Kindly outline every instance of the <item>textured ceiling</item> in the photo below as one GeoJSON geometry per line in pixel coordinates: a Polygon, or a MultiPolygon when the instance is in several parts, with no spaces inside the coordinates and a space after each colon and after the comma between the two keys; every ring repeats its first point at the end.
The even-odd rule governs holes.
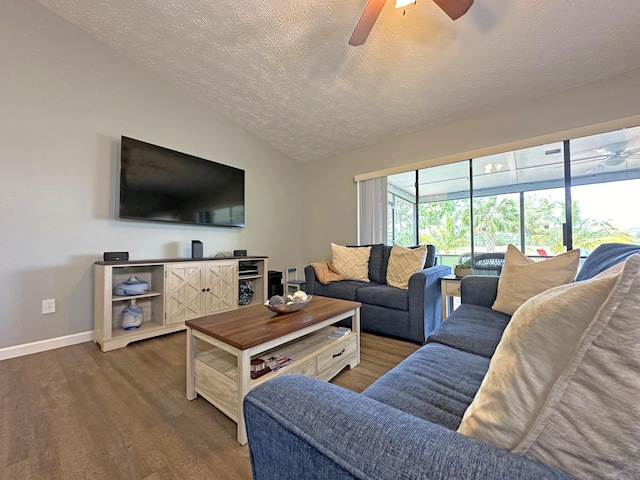
{"type": "Polygon", "coordinates": [[[454,22],[430,0],[421,0],[406,9],[406,15],[389,0],[364,46],[352,47],[347,42],[367,2],[363,0],[37,0],[40,3],[133,60],[154,70],[157,74],[299,162],[307,163],[382,142],[396,135],[412,133],[640,68],[640,0],[477,0],[466,15],[454,22]]]}

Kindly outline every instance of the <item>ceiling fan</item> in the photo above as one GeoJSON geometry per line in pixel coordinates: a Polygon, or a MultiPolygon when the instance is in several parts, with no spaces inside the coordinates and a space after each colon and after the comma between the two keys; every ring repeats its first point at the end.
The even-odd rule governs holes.
{"type": "Polygon", "coordinates": [[[586,173],[589,174],[595,173],[606,166],[607,167],[612,167],[621,165],[628,159],[640,159],[640,147],[626,149],[626,142],[621,142],[604,146],[595,150],[598,155],[584,159],[582,160],[601,160],[599,163],[589,169],[586,173]]]}
{"type": "MultiPolygon", "coordinates": [[[[369,0],[361,17],[349,41],[349,45],[356,46],[363,44],[366,40],[387,0],[369,0]]],[[[453,21],[466,13],[473,3],[473,0],[433,0],[453,21]]],[[[396,9],[415,2],[415,0],[396,0],[396,9]]]]}

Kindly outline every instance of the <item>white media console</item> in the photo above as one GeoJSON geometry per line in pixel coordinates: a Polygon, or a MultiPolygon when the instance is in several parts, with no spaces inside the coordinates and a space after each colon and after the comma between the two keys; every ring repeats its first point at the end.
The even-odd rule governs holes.
{"type": "Polygon", "coordinates": [[[95,282],[94,341],[100,345],[103,352],[124,347],[131,342],[185,329],[184,322],[216,313],[245,307],[238,304],[239,281],[250,281],[254,294],[252,302],[247,306],[265,302],[267,298],[267,257],[256,256],[238,257],[125,261],[99,261],[94,264],[95,282]],[[140,295],[120,296],[114,294],[114,287],[132,276],[149,283],[149,291],[140,295]],[[143,324],[138,328],[126,330],[121,327],[122,313],[133,298],[143,311],[143,324]]]}

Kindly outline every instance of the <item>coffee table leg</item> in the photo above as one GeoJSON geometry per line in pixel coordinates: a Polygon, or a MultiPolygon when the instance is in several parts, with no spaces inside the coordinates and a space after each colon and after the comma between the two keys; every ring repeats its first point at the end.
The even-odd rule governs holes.
{"type": "Polygon", "coordinates": [[[243,413],[243,401],[250,388],[250,363],[251,357],[249,351],[245,350],[240,352],[237,359],[238,365],[238,410],[237,415],[238,419],[237,424],[237,440],[241,445],[245,445],[247,442],[247,438],[244,418],[243,413]]]}
{"type": "Polygon", "coordinates": [[[187,327],[186,370],[186,397],[190,400],[195,399],[197,395],[195,389],[195,361],[196,347],[195,343],[196,341],[191,328],[187,327]]]}
{"type": "Polygon", "coordinates": [[[356,308],[355,311],[352,322],[352,330],[357,334],[356,341],[356,362],[354,366],[359,365],[360,361],[360,335],[361,331],[360,326],[360,308],[356,308]]]}

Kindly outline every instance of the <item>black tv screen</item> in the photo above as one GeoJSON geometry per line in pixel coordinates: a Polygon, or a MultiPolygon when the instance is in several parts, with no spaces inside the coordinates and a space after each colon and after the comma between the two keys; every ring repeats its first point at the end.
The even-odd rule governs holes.
{"type": "Polygon", "coordinates": [[[244,170],[225,165],[123,136],[121,140],[121,158],[119,214],[120,218],[228,227],[244,227],[244,170]]]}

